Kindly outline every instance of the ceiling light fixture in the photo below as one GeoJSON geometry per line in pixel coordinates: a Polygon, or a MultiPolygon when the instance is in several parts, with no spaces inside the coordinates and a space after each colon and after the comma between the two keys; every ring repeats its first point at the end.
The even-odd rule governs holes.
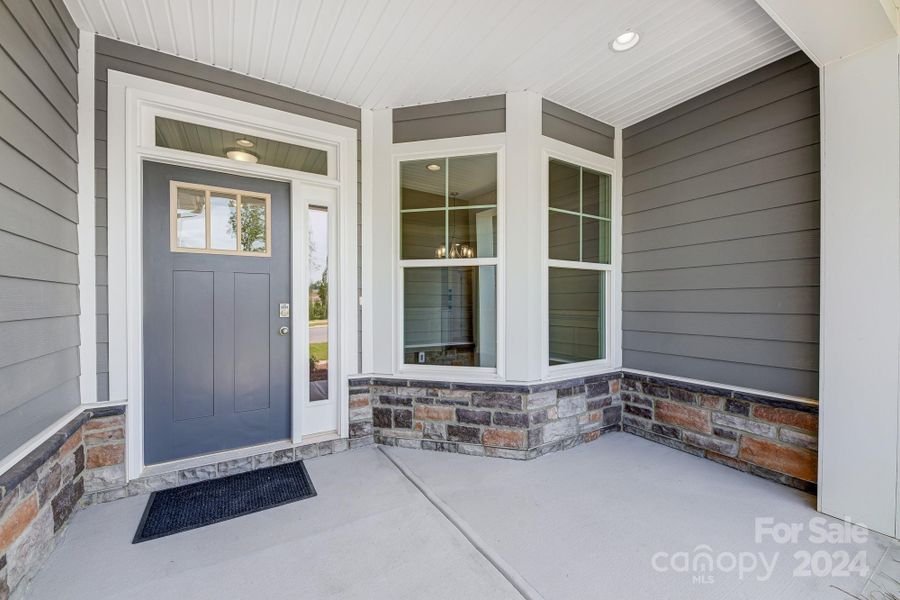
{"type": "Polygon", "coordinates": [[[441,170],[441,166],[439,164],[435,163],[429,163],[429,164],[425,166],[428,171],[436,172],[441,170]]]}
{"type": "Polygon", "coordinates": [[[226,151],[226,156],[230,159],[243,162],[254,163],[258,163],[259,157],[255,154],[246,150],[236,149],[230,149],[226,151]]]}
{"type": "Polygon", "coordinates": [[[239,146],[246,148],[251,148],[255,146],[254,142],[248,139],[244,138],[240,138],[235,141],[235,143],[239,146]]]}
{"type": "Polygon", "coordinates": [[[610,43],[610,47],[613,51],[622,52],[629,50],[635,47],[640,40],[640,35],[635,31],[626,31],[618,36],[610,43]]]}

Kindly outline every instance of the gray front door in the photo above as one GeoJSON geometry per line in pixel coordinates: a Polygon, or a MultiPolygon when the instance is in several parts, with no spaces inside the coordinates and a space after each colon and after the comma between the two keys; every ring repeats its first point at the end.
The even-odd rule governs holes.
{"type": "Polygon", "coordinates": [[[279,314],[279,304],[290,302],[290,184],[156,163],[143,163],[143,234],[144,453],[146,465],[290,438],[290,333],[278,331],[291,323],[279,314]]]}

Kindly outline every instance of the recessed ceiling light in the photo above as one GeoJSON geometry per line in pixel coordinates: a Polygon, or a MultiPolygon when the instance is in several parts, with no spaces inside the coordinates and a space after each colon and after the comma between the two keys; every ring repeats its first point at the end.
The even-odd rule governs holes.
{"type": "Polygon", "coordinates": [[[255,146],[254,142],[246,138],[236,139],[235,143],[239,146],[247,148],[251,148],[255,146]]]}
{"type": "Polygon", "coordinates": [[[243,162],[257,163],[259,159],[257,155],[249,151],[238,149],[230,149],[226,152],[226,156],[230,159],[243,162]]]}
{"type": "Polygon", "coordinates": [[[640,35],[635,31],[626,31],[615,38],[610,44],[611,49],[617,52],[623,52],[631,49],[637,45],[640,40],[640,35]]]}
{"type": "Polygon", "coordinates": [[[427,165],[426,164],[426,169],[433,172],[436,172],[441,170],[441,166],[439,164],[435,163],[431,163],[427,165]]]}

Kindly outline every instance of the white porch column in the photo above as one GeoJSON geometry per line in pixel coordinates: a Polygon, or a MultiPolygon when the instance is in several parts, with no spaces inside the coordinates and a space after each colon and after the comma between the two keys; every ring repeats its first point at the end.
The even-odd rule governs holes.
{"type": "Polygon", "coordinates": [[[369,256],[363,256],[363,263],[370,265],[370,273],[363,276],[370,281],[371,295],[364,295],[365,300],[371,298],[369,307],[363,305],[364,323],[371,324],[371,343],[364,346],[363,355],[364,370],[382,374],[392,374],[394,369],[393,358],[395,351],[395,320],[390,316],[395,314],[396,307],[395,290],[395,261],[396,253],[393,245],[396,217],[393,210],[393,175],[391,167],[393,116],[391,108],[371,111],[371,126],[363,129],[364,137],[368,129],[371,133],[371,141],[363,140],[363,146],[369,145],[366,154],[371,162],[371,195],[368,204],[364,193],[364,208],[369,214],[364,216],[364,225],[367,229],[363,250],[369,256]],[[367,310],[370,317],[365,317],[367,310]]]}
{"type": "Polygon", "coordinates": [[[840,518],[850,518],[882,533],[898,535],[898,414],[900,367],[900,106],[898,64],[898,38],[824,65],[822,72],[822,219],[819,510],[840,518]]]}
{"type": "Polygon", "coordinates": [[[508,93],[506,99],[507,150],[506,155],[506,201],[505,218],[506,244],[505,252],[506,264],[506,336],[506,379],[510,381],[526,381],[540,379],[542,369],[541,337],[544,317],[542,313],[541,285],[543,254],[541,239],[541,124],[542,99],[539,94],[527,91],[508,93]]]}

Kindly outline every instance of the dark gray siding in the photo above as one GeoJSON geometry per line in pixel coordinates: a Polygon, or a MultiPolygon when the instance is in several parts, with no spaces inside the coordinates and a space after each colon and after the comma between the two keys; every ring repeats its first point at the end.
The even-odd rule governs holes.
{"type": "MultiPolygon", "coordinates": [[[[207,92],[354,128],[357,130],[357,146],[359,151],[360,109],[337,102],[225,70],[98,36],[96,40],[96,119],[95,123],[97,258],[98,365],[98,400],[108,400],[108,321],[107,250],[107,70],[115,70],[207,92]]],[[[362,195],[358,185],[358,198],[362,195]]]]}
{"type": "Polygon", "coordinates": [[[0,216],[0,410],[0,459],[79,405],[77,225],[77,69],[78,31],[60,0],[0,0],[0,216]]]}
{"type": "Polygon", "coordinates": [[[625,367],[809,397],[818,395],[819,231],[819,97],[817,68],[801,53],[794,54],[624,130],[623,267],[623,361],[625,367]]]}
{"type": "Polygon", "coordinates": [[[397,143],[444,138],[504,132],[506,125],[506,112],[505,95],[491,96],[459,100],[395,109],[393,113],[393,142],[397,143]]]}
{"type": "Polygon", "coordinates": [[[615,129],[611,126],[545,99],[542,103],[542,135],[561,141],[610,157],[614,157],[614,147],[615,129]]]}

